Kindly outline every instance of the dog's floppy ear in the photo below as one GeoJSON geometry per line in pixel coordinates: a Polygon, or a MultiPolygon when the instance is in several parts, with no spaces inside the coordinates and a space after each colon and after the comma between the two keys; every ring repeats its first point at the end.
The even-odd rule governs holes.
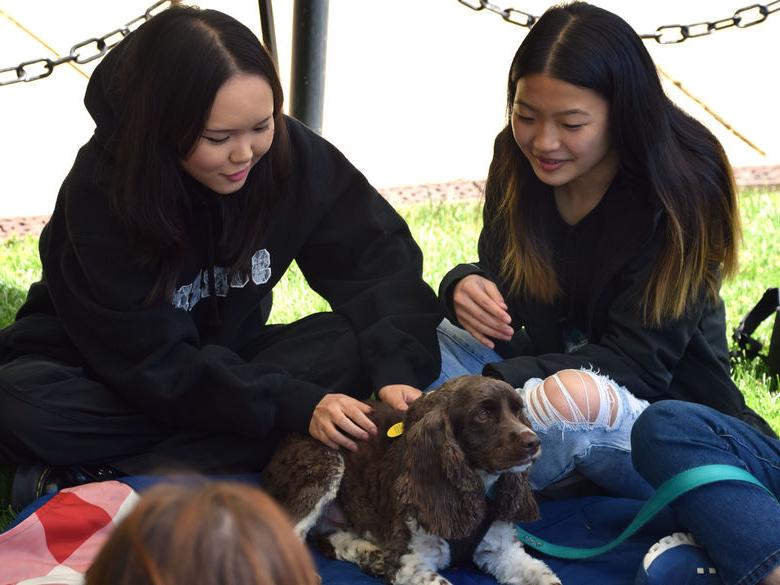
{"type": "Polygon", "coordinates": [[[418,419],[404,435],[403,471],[395,483],[396,496],[425,530],[447,539],[457,539],[470,535],[479,525],[485,515],[485,504],[482,480],[467,464],[463,453],[455,438],[443,404],[439,401],[431,401],[433,408],[418,419]]]}
{"type": "Polygon", "coordinates": [[[527,473],[505,473],[500,476],[495,485],[494,492],[495,496],[496,514],[497,519],[509,522],[529,522],[539,518],[539,508],[528,480],[527,473]]]}

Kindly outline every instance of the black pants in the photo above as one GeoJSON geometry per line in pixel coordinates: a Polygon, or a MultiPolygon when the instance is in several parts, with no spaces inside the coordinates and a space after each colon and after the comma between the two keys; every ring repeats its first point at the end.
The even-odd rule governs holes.
{"type": "MultiPolygon", "coordinates": [[[[42,462],[55,465],[90,464],[109,464],[128,474],[187,470],[212,473],[224,472],[257,471],[267,463],[278,436],[274,431],[261,443],[233,434],[220,434],[170,427],[137,410],[104,384],[88,377],[82,367],[62,364],[45,357],[32,355],[19,357],[0,366],[0,463],[19,463],[42,462]]],[[[365,398],[370,391],[370,382],[362,367],[356,336],[346,319],[334,313],[320,313],[288,325],[266,326],[260,339],[242,353],[245,359],[277,364],[286,369],[293,377],[315,383],[330,391],[365,398]]]]}

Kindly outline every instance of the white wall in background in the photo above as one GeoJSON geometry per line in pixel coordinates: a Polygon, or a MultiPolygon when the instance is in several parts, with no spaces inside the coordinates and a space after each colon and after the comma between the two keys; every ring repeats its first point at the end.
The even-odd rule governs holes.
{"type": "MultiPolygon", "coordinates": [[[[494,137],[504,122],[505,79],[511,59],[526,31],[487,11],[474,12],[454,0],[330,0],[330,9],[323,135],[339,147],[378,187],[485,178],[494,137]]],[[[760,157],[669,84],[669,94],[716,133],[736,166],[780,164],[780,128],[777,121],[780,77],[773,72],[780,47],[780,14],[776,12],[759,25],[742,30],[734,28],[675,45],[661,46],[651,41],[647,44],[660,67],[706,102],[708,106],[768,154],[760,157]]],[[[78,147],[89,138],[94,125],[81,104],[87,79],[72,68],[63,64],[47,79],[0,88],[0,217],[50,214],[60,184],[70,167],[78,147]]],[[[0,9],[37,35],[55,50],[66,54],[72,45],[90,37],[102,35],[142,13],[153,0],[47,2],[42,0],[0,0],[0,9]]],[[[674,1],[670,0],[638,1],[603,0],[595,3],[619,13],[640,32],[651,32],[661,24],[687,24],[727,17],[750,2],[743,0],[674,1]]],[[[0,14],[0,68],[53,54],[0,14]]],[[[274,7],[281,76],[288,88],[293,0],[275,0],[274,7]]],[[[199,1],[200,6],[220,9],[239,18],[260,35],[257,3],[253,0],[199,1]]],[[[551,2],[523,0],[493,1],[539,15],[551,2]]],[[[94,64],[82,67],[89,73],[94,64]]]]}

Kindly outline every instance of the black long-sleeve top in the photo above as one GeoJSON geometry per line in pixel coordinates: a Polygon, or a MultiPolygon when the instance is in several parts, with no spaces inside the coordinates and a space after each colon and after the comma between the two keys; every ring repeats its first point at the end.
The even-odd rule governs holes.
{"type": "Polygon", "coordinates": [[[665,214],[654,206],[642,185],[619,174],[595,209],[573,227],[565,224],[557,210],[551,187],[538,219],[549,233],[552,244],[552,260],[563,294],[556,302],[550,304],[510,295],[508,284],[500,277],[499,266],[504,240],[493,219],[499,206],[500,189],[488,190],[483,212],[484,222],[478,245],[479,262],[455,266],[443,279],[438,293],[447,317],[457,325],[452,303],[455,285],[468,274],[479,274],[495,282],[505,299],[516,333],[510,343],[496,342],[496,349],[505,360],[487,365],[484,372],[521,387],[531,377],[544,378],[565,368],[592,368],[607,375],[636,395],[651,402],[667,398],[698,402],[743,419],[771,434],[766,423],[745,405],[744,398],[730,377],[724,303],[701,299],[680,318],[655,328],[644,325],[638,305],[662,245],[665,214]]]}

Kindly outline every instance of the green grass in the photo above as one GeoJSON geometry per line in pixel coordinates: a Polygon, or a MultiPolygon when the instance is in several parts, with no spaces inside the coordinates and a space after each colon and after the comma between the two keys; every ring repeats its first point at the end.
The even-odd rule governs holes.
{"type": "MultiPolygon", "coordinates": [[[[767,287],[780,285],[780,204],[780,193],[756,190],[742,193],[741,204],[744,226],[744,243],[741,253],[741,270],[738,276],[724,285],[722,292],[727,308],[728,332],[732,331],[746,311],[750,309],[767,287]]],[[[457,263],[476,260],[476,244],[481,222],[481,205],[478,201],[453,204],[423,204],[400,209],[425,255],[424,279],[436,289],[443,274],[457,263]]],[[[11,322],[29,284],[38,278],[40,270],[36,238],[28,237],[0,243],[0,328],[11,322]]],[[[271,318],[274,323],[289,322],[309,313],[328,309],[327,303],[308,288],[299,270],[294,265],[275,290],[275,303],[271,318]]],[[[749,361],[735,364],[734,379],[743,391],[750,406],[765,417],[775,429],[780,430],[780,404],[776,395],[770,392],[770,382],[760,361],[749,361]]],[[[12,518],[8,504],[10,468],[0,468],[0,529],[12,518]]],[[[767,344],[771,331],[771,323],[765,322],[754,335],[767,344]]]]}
{"type": "MultiPolygon", "coordinates": [[[[457,263],[477,260],[477,239],[481,223],[481,204],[476,201],[458,204],[423,204],[401,208],[400,212],[408,222],[416,240],[424,252],[424,278],[436,290],[443,275],[457,263]]],[[[274,306],[270,319],[271,323],[286,323],[316,311],[328,310],[328,304],[320,297],[306,286],[305,280],[295,264],[274,290],[274,306]]]]}
{"type": "Polygon", "coordinates": [[[28,285],[38,279],[40,274],[40,263],[37,246],[37,238],[28,237],[23,239],[13,238],[0,244],[0,327],[5,326],[13,320],[16,310],[26,297],[28,285]]]}

